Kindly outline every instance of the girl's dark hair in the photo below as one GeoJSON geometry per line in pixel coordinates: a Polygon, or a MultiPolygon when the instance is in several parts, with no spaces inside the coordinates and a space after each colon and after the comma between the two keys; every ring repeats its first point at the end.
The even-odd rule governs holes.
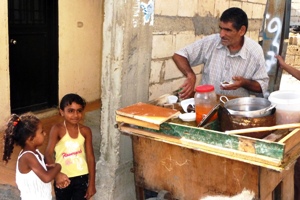
{"type": "Polygon", "coordinates": [[[237,30],[240,30],[242,26],[246,26],[246,32],[248,28],[248,18],[246,13],[241,9],[236,7],[233,7],[228,9],[223,12],[220,18],[220,21],[225,22],[231,22],[233,23],[233,27],[237,30]]]}
{"type": "Polygon", "coordinates": [[[64,110],[65,107],[72,104],[74,102],[82,106],[83,110],[84,109],[86,105],[86,101],[80,96],[76,94],[70,93],[71,94],[66,94],[61,100],[60,105],[60,109],[63,110],[64,110]]]}
{"type": "Polygon", "coordinates": [[[23,148],[25,147],[26,140],[31,137],[34,137],[36,133],[40,121],[37,117],[30,113],[27,113],[20,116],[16,115],[17,114],[12,114],[8,122],[7,123],[7,127],[4,134],[4,139],[3,156],[2,160],[6,162],[10,159],[11,153],[13,152],[14,144],[18,145],[23,148]]]}

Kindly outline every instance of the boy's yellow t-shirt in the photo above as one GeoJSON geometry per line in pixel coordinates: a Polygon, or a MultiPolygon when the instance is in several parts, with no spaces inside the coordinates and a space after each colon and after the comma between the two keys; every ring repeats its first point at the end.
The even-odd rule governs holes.
{"type": "Polygon", "coordinates": [[[78,176],[88,174],[88,168],[86,160],[85,148],[84,143],[85,143],[85,139],[82,135],[78,129],[78,137],[75,139],[70,137],[68,131],[66,131],[66,133],[56,145],[54,151],[55,149],[55,154],[56,162],[61,164],[62,169],[61,170],[62,173],[66,174],[69,178],[78,176]]]}

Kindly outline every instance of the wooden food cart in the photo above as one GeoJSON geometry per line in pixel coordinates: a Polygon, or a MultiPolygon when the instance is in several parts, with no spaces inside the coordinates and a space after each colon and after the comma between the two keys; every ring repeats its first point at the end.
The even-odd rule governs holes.
{"type": "Polygon", "coordinates": [[[286,200],[294,200],[294,165],[300,151],[300,128],[293,129],[277,126],[270,128],[276,136],[281,135],[273,141],[248,137],[237,134],[231,134],[219,131],[218,120],[210,123],[206,126],[200,128],[181,124],[171,118],[177,117],[180,112],[174,109],[143,103],[139,103],[116,110],[116,119],[120,131],[132,138],[135,180],[137,199],[145,199],[144,191],[145,189],[157,192],[162,191],[169,191],[169,199],[192,200],[198,200],[208,196],[233,196],[247,191],[254,195],[254,199],[267,200],[279,199],[286,200]]]}

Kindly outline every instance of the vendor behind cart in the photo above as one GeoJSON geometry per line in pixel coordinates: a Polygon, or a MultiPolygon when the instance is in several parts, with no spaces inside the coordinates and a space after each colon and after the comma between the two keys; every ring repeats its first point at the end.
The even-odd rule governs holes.
{"type": "Polygon", "coordinates": [[[249,96],[251,92],[258,93],[262,96],[267,92],[269,78],[267,73],[263,51],[259,44],[245,35],[248,27],[248,20],[247,15],[241,8],[229,8],[221,14],[219,25],[220,33],[207,36],[189,45],[178,51],[173,55],[173,59],[180,71],[187,77],[181,88],[183,89],[178,93],[182,99],[192,97],[196,81],[196,76],[191,67],[204,64],[202,75],[201,84],[210,84],[214,85],[216,93],[221,95],[236,96],[249,96]],[[220,84],[225,82],[226,84],[220,84]]]}

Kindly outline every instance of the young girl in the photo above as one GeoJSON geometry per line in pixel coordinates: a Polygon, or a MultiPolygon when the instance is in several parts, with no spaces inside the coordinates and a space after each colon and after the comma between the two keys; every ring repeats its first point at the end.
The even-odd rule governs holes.
{"type": "Polygon", "coordinates": [[[11,153],[13,152],[14,144],[15,143],[20,146],[22,149],[18,157],[16,168],[16,181],[20,194],[22,200],[52,200],[52,193],[51,182],[54,178],[61,170],[61,165],[54,163],[51,165],[45,165],[44,161],[44,157],[37,148],[43,144],[44,140],[45,132],[43,129],[41,122],[38,118],[31,114],[25,114],[20,116],[13,114],[10,119],[7,125],[4,135],[4,145],[3,160],[7,163],[10,159],[11,153]]]}
{"type": "Polygon", "coordinates": [[[280,67],[286,71],[297,79],[300,80],[300,71],[297,69],[285,63],[284,58],[283,60],[282,56],[278,55],[274,56],[277,58],[278,62],[280,65],[280,67]]]}
{"type": "Polygon", "coordinates": [[[76,94],[67,94],[62,99],[60,103],[60,113],[65,120],[61,123],[56,124],[51,128],[49,140],[45,155],[46,159],[46,163],[50,164],[56,162],[60,163],[62,167],[61,173],[56,177],[54,185],[56,200],[78,200],[89,199],[96,193],[95,182],[95,161],[92,142],[92,133],[90,128],[81,124],[80,122],[83,117],[83,113],[86,103],[83,98],[76,94]],[[70,180],[70,185],[68,180],[61,178],[63,174],[67,175],[70,180]]]}

